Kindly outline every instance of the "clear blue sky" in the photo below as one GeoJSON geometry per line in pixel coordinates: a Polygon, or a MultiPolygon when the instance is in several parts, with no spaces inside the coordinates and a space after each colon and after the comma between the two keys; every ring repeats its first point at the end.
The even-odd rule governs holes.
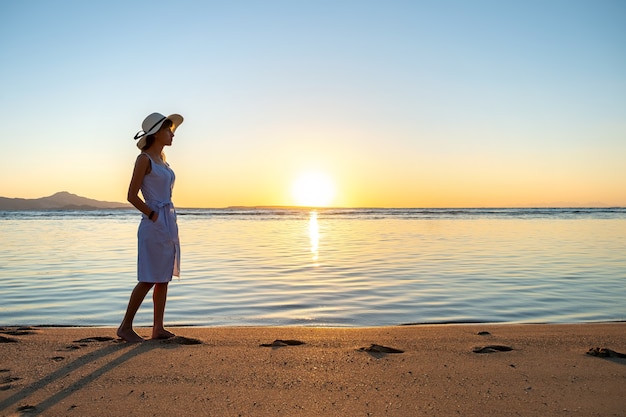
{"type": "Polygon", "coordinates": [[[0,2],[0,47],[2,51],[0,113],[3,122],[0,196],[34,198],[65,190],[95,199],[123,201],[137,149],[132,138],[146,115],[152,112],[181,113],[186,119],[167,154],[178,176],[174,201],[180,206],[207,206],[292,204],[289,188],[301,171],[318,171],[332,177],[337,190],[335,206],[418,206],[626,205],[626,1],[179,1],[5,1],[0,2]]]}

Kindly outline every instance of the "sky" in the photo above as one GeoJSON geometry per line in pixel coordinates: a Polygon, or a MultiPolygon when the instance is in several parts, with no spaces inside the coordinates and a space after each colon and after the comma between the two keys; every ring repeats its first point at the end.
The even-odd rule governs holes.
{"type": "Polygon", "coordinates": [[[177,176],[173,199],[177,207],[213,207],[302,204],[297,196],[314,191],[295,189],[304,176],[323,177],[328,187],[324,204],[339,207],[461,207],[626,206],[626,2],[621,0],[435,1],[358,0],[274,1],[138,1],[0,0],[1,91],[0,106],[2,161],[0,165],[0,197],[37,198],[64,191],[104,201],[124,201],[137,152],[133,137],[149,113],[180,113],[186,118],[165,153],[177,176]]]}

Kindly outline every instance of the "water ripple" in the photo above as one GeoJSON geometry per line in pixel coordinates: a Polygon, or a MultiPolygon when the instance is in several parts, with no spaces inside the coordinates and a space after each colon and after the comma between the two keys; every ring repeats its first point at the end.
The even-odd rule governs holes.
{"type": "MultiPolygon", "coordinates": [[[[231,210],[182,210],[179,219],[183,254],[181,278],[170,285],[166,321],[171,324],[202,325],[272,325],[375,326],[408,323],[465,322],[582,322],[626,319],[626,209],[527,209],[397,210],[393,209],[321,210],[314,216],[300,210],[231,210]]],[[[121,320],[135,277],[137,215],[131,210],[105,213],[67,212],[15,214],[0,213],[0,233],[9,244],[0,255],[1,325],[42,324],[71,325],[116,325],[121,320]]],[[[152,319],[151,303],[148,299],[138,314],[136,324],[149,325],[152,319]]]]}

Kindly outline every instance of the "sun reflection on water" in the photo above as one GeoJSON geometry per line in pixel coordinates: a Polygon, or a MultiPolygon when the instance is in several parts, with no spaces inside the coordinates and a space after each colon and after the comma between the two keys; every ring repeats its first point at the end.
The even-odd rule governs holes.
{"type": "Polygon", "coordinates": [[[311,247],[312,259],[315,263],[318,261],[319,253],[319,227],[317,215],[317,211],[310,211],[309,230],[310,243],[311,247]]]}

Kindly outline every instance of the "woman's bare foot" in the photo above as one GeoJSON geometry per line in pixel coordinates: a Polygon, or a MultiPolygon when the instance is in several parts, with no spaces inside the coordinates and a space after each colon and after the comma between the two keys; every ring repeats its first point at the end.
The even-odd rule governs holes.
{"type": "Polygon", "coordinates": [[[176,336],[175,335],[175,334],[164,329],[159,329],[161,330],[153,330],[152,337],[152,339],[168,339],[176,336]]]}
{"type": "Polygon", "coordinates": [[[140,336],[132,329],[132,328],[128,330],[125,330],[121,328],[118,328],[117,332],[117,336],[129,343],[137,343],[142,342],[145,340],[140,336]]]}

